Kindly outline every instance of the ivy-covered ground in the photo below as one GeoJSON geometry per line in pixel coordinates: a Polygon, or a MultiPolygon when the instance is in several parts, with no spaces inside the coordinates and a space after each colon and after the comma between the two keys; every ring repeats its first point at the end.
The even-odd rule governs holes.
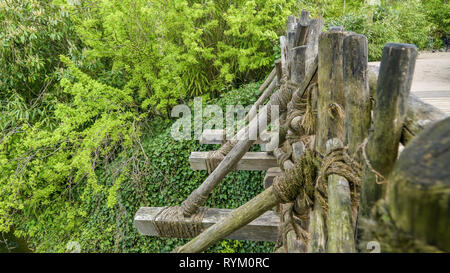
{"type": "MultiPolygon", "coordinates": [[[[132,176],[122,181],[118,191],[119,195],[117,205],[112,209],[107,207],[105,200],[108,196],[100,195],[91,202],[88,221],[81,231],[78,239],[83,251],[94,252],[112,251],[127,252],[168,252],[180,244],[184,244],[187,240],[177,239],[164,239],[139,235],[133,225],[133,216],[140,206],[171,206],[178,205],[197,187],[202,183],[207,176],[207,171],[194,171],[190,169],[188,158],[191,151],[207,151],[213,149],[217,149],[220,145],[200,145],[197,140],[183,141],[175,141],[170,134],[171,122],[157,121],[151,126],[152,130],[137,147],[123,158],[119,158],[107,169],[99,173],[100,180],[107,185],[112,186],[115,177],[119,175],[124,162],[133,161],[130,165],[132,176]]],[[[205,206],[223,208],[235,208],[243,204],[263,190],[263,182],[264,172],[248,171],[230,172],[208,200],[205,206]]],[[[224,240],[208,250],[212,252],[269,252],[273,250],[273,243],[224,240]]],[[[228,92],[221,98],[213,102],[223,107],[227,104],[240,104],[247,105],[256,99],[259,84],[249,84],[242,88],[228,92]]]]}

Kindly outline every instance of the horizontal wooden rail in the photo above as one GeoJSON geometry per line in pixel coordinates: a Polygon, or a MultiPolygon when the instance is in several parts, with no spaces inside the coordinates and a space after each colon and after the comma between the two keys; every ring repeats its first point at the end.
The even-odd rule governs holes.
{"type": "MultiPolygon", "coordinates": [[[[226,137],[225,132],[223,129],[205,129],[201,135],[200,144],[222,144],[226,137]]],[[[255,141],[255,144],[259,144],[266,143],[266,141],[262,141],[258,139],[258,140],[255,141]]]]}
{"type": "MultiPolygon", "coordinates": [[[[276,159],[274,156],[266,152],[247,152],[241,159],[237,164],[235,170],[266,170],[270,168],[278,166],[276,159]]],[[[191,152],[189,159],[190,165],[192,170],[206,170],[207,168],[206,164],[206,160],[208,152],[191,152]]]]}
{"type": "MultiPolygon", "coordinates": [[[[268,211],[263,214],[248,224],[237,230],[226,237],[227,239],[257,241],[271,241],[273,242],[277,240],[278,232],[278,227],[280,223],[279,215],[272,211],[268,211]]],[[[140,234],[152,236],[159,236],[155,223],[158,214],[164,207],[141,207],[136,214],[134,220],[135,226],[140,234]]],[[[203,229],[205,229],[211,226],[227,216],[233,211],[232,209],[208,208],[205,213],[202,220],[203,229]]],[[[190,221],[187,217],[185,221],[190,221]]]]}

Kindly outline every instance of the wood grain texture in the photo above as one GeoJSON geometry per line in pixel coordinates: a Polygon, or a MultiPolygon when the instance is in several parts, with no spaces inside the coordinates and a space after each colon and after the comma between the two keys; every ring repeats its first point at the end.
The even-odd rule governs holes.
{"type": "MultiPolygon", "coordinates": [[[[349,183],[344,177],[334,174],[328,176],[328,212],[327,223],[328,231],[327,252],[334,253],[351,253],[356,252],[354,236],[354,232],[352,214],[352,206],[349,183]]],[[[342,140],[334,138],[326,142],[327,152],[329,152],[336,148],[343,147],[342,140]]]]}
{"type": "MultiPolygon", "coordinates": [[[[237,163],[235,170],[266,170],[270,168],[278,166],[276,160],[274,156],[267,152],[247,152],[237,163]]],[[[191,152],[189,159],[190,165],[192,170],[206,170],[206,164],[207,152],[191,152]]]]}
{"type": "Polygon", "coordinates": [[[414,45],[389,43],[384,46],[377,84],[377,89],[373,114],[372,126],[369,135],[369,139],[366,147],[367,159],[371,166],[365,165],[361,188],[360,209],[359,214],[365,217],[369,215],[371,209],[376,201],[382,197],[382,186],[377,183],[377,177],[373,171],[373,169],[385,177],[389,175],[397,158],[400,139],[407,111],[407,100],[410,91],[417,53],[417,49],[414,45]]]}
{"type": "Polygon", "coordinates": [[[368,63],[368,45],[367,38],[363,35],[355,35],[348,36],[344,39],[343,54],[343,70],[344,90],[346,106],[345,111],[345,135],[344,144],[349,146],[349,154],[354,154],[367,136],[371,120],[371,107],[369,86],[368,71],[367,67],[368,63]]]}
{"type": "Polygon", "coordinates": [[[434,246],[445,252],[450,252],[450,118],[446,118],[428,127],[408,144],[401,154],[390,177],[387,198],[390,213],[397,227],[402,230],[411,234],[417,239],[434,246]]]}
{"type": "Polygon", "coordinates": [[[344,131],[339,129],[343,127],[344,121],[335,116],[330,115],[331,108],[335,106],[345,109],[345,101],[343,75],[343,39],[351,33],[338,29],[322,33],[319,44],[319,57],[318,80],[318,121],[316,131],[316,142],[315,149],[324,155],[326,150],[325,144],[328,139],[337,138],[343,139],[344,135],[344,131]]]}

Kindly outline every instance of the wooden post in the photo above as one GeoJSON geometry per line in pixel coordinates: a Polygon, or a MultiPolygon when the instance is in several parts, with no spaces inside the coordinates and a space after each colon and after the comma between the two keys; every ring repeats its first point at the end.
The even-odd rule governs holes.
{"type": "Polygon", "coordinates": [[[343,139],[344,135],[343,120],[339,118],[339,113],[345,109],[345,102],[343,78],[343,40],[349,33],[340,28],[333,29],[321,34],[319,45],[319,54],[318,87],[319,91],[318,96],[318,116],[316,144],[316,150],[325,155],[326,148],[325,145],[327,140],[336,137],[343,139]]]}
{"type": "Polygon", "coordinates": [[[365,150],[367,156],[366,161],[372,166],[365,165],[361,187],[360,210],[359,215],[365,217],[369,216],[370,210],[376,201],[382,197],[382,189],[381,185],[377,184],[377,176],[374,171],[378,172],[382,176],[387,177],[391,171],[397,156],[399,143],[406,113],[407,103],[407,99],[409,95],[417,53],[417,49],[414,45],[389,43],[384,46],[377,86],[377,90],[374,110],[373,111],[373,122],[365,150]]]}
{"type": "MultiPolygon", "coordinates": [[[[321,34],[319,45],[318,88],[318,113],[316,129],[315,150],[324,155],[326,154],[326,141],[331,138],[338,138],[343,139],[343,118],[338,116],[334,118],[330,117],[330,107],[338,107],[335,109],[340,111],[339,107],[344,107],[345,103],[343,80],[343,39],[350,33],[344,32],[342,28],[337,28],[321,34]],[[339,104],[337,106],[332,105],[339,104]]],[[[325,226],[318,225],[325,225],[323,211],[320,206],[315,206],[310,214],[310,226],[309,231],[310,233],[309,252],[321,252],[325,250],[326,235],[324,234],[325,226]]]]}
{"type": "MultiPolygon", "coordinates": [[[[333,253],[351,253],[355,252],[354,230],[352,216],[352,205],[350,193],[349,183],[344,177],[334,174],[328,176],[328,213],[327,222],[328,232],[327,251],[333,253]]],[[[335,138],[329,140],[326,144],[327,148],[327,152],[331,152],[332,150],[343,146],[340,139],[335,138]]]]}
{"type": "Polygon", "coordinates": [[[326,252],[326,225],[324,216],[325,214],[321,205],[319,202],[315,202],[313,208],[310,213],[309,232],[308,252],[313,253],[322,253],[326,252]]]}
{"type": "Polygon", "coordinates": [[[305,45],[306,44],[309,28],[310,21],[309,18],[309,12],[304,10],[301,12],[301,16],[298,22],[296,27],[297,29],[294,45],[294,47],[299,46],[305,45]]]}
{"type": "Polygon", "coordinates": [[[287,66],[288,60],[287,61],[288,55],[288,49],[287,40],[285,36],[280,36],[280,41],[281,59],[280,57],[282,71],[282,75],[288,75],[288,64],[287,66]]]}
{"type": "Polygon", "coordinates": [[[363,35],[350,35],[344,39],[343,56],[343,74],[345,98],[346,105],[345,114],[345,137],[344,144],[349,146],[349,152],[352,156],[368,135],[371,118],[371,107],[369,85],[367,68],[368,62],[368,45],[367,38],[363,35]]]}
{"type": "Polygon", "coordinates": [[[292,49],[291,50],[291,56],[292,56],[290,64],[290,70],[291,74],[290,76],[290,80],[296,83],[300,83],[303,78],[305,77],[306,69],[306,51],[307,47],[305,46],[299,46],[292,49]]]}
{"type": "Polygon", "coordinates": [[[277,85],[280,85],[280,83],[282,76],[283,71],[282,68],[282,63],[281,59],[279,59],[275,61],[276,76],[277,80],[277,85]]]}
{"type": "MultiPolygon", "coordinates": [[[[415,138],[411,142],[402,152],[389,179],[387,199],[390,214],[397,228],[412,235],[414,239],[434,247],[443,252],[450,252],[450,135],[450,117],[433,124],[427,128],[415,138]]],[[[429,251],[428,249],[419,247],[416,251],[429,251]]]]}
{"type": "MultiPolygon", "coordinates": [[[[429,126],[435,122],[443,119],[449,116],[439,109],[429,104],[424,102],[412,93],[410,93],[408,98],[407,105],[407,112],[402,131],[401,143],[405,145],[416,135],[418,134],[428,126],[429,126]]],[[[379,66],[369,66],[369,83],[371,96],[375,97],[376,90],[379,71],[379,66]]]]}

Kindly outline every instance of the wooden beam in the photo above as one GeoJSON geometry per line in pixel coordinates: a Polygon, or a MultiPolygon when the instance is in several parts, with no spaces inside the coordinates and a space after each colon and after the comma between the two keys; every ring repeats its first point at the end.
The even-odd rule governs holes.
{"type": "Polygon", "coordinates": [[[274,67],[271,72],[266,79],[262,85],[260,86],[258,94],[265,90],[273,80],[275,78],[276,74],[276,68],[274,67]]]}
{"type": "MultiPolygon", "coordinates": [[[[266,170],[273,167],[278,167],[277,162],[275,157],[266,152],[247,152],[241,159],[237,164],[235,170],[266,170]]],[[[206,164],[206,160],[208,152],[191,152],[189,159],[190,165],[193,170],[207,170],[206,164]]]]}
{"type": "MultiPolygon", "coordinates": [[[[226,134],[224,130],[222,129],[204,129],[202,135],[201,134],[200,144],[222,144],[226,139],[225,134],[226,134]]],[[[259,139],[257,140],[256,140],[254,144],[260,144],[267,143],[267,141],[263,141],[259,139]]]]}
{"type": "MultiPolygon", "coordinates": [[[[246,225],[227,236],[224,238],[238,240],[261,241],[269,241],[274,242],[277,240],[278,232],[278,227],[280,223],[279,216],[272,211],[268,211],[246,225]]],[[[141,207],[137,212],[134,218],[134,224],[140,234],[151,236],[160,236],[155,225],[155,221],[158,221],[158,213],[165,207],[141,207]]],[[[206,229],[228,216],[233,210],[231,209],[211,208],[207,208],[202,220],[203,229],[206,229]]],[[[189,222],[190,218],[186,218],[186,222],[189,222]]]]}

